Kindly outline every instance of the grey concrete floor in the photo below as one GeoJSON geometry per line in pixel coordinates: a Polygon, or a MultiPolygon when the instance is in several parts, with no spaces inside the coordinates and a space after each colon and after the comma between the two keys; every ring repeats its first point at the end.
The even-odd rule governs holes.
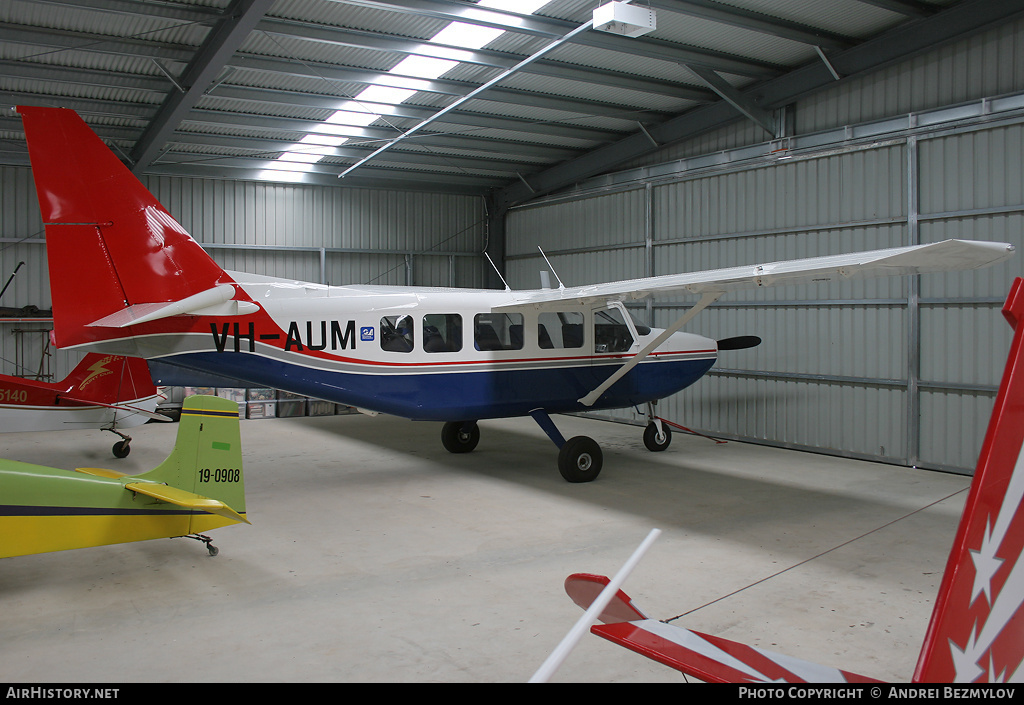
{"type": "MultiPolygon", "coordinates": [[[[965,496],[966,477],[731,442],[720,446],[700,437],[676,434],[670,450],[655,455],[644,449],[639,428],[573,417],[555,419],[566,436],[585,434],[599,440],[605,452],[605,469],[596,483],[565,483],[555,468],[556,449],[530,419],[482,422],[481,446],[470,455],[450,455],[441,448],[438,424],[356,416],[242,421],[249,525],[237,525],[210,532],[221,553],[212,558],[197,541],[169,539],[0,560],[0,682],[526,682],[583,613],[564,594],[563,581],[573,571],[614,575],[653,527],[663,532],[623,587],[652,618],[664,619],[689,612],[678,624],[883,679],[906,681],[911,677],[965,496]]],[[[133,429],[132,455],[122,461],[110,457],[111,434],[89,431],[0,435],[0,456],[58,467],[95,466],[142,473],[170,452],[177,425],[162,424],[133,429]]],[[[556,682],[684,682],[680,674],[588,634],[551,679],[556,682]]]]}

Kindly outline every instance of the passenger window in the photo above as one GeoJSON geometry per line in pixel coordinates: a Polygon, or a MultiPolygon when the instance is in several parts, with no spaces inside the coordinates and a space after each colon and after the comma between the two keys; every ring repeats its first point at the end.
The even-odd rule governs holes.
{"type": "Polygon", "coordinates": [[[380,342],[382,350],[407,353],[412,351],[414,346],[413,319],[408,315],[390,316],[381,318],[380,329],[380,342]]]}
{"type": "Polygon", "coordinates": [[[475,317],[474,334],[475,346],[477,350],[487,351],[498,350],[517,350],[523,348],[523,315],[515,313],[516,314],[479,314],[475,317]]]}
{"type": "Polygon", "coordinates": [[[603,353],[626,352],[633,346],[633,338],[620,310],[614,308],[595,310],[594,328],[595,344],[595,353],[603,353]]]}
{"type": "Polygon", "coordinates": [[[538,344],[543,349],[579,348],[583,346],[583,338],[584,316],[579,312],[546,312],[540,314],[538,320],[538,344]]]}
{"type": "Polygon", "coordinates": [[[462,349],[462,317],[457,314],[428,314],[423,317],[423,350],[429,353],[442,352],[456,352],[462,349]]]}

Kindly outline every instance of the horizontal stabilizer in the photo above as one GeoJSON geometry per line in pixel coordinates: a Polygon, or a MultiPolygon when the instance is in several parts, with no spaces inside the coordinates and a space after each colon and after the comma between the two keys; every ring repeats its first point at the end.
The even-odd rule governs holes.
{"type": "Polygon", "coordinates": [[[110,315],[88,324],[88,327],[123,328],[179,315],[243,315],[257,311],[259,306],[249,302],[232,301],[236,289],[230,284],[223,284],[173,302],[135,304],[110,315]]]}
{"type": "Polygon", "coordinates": [[[149,411],[140,407],[124,404],[112,404],[104,403],[89,399],[81,398],[76,398],[64,395],[61,399],[94,406],[99,406],[112,409],[141,415],[154,421],[167,422],[173,422],[172,418],[158,413],[149,411]]]}
{"type": "Polygon", "coordinates": [[[236,512],[225,503],[167,485],[144,482],[133,482],[125,485],[126,489],[166,502],[182,507],[219,515],[238,522],[251,523],[242,515],[236,512]]]}

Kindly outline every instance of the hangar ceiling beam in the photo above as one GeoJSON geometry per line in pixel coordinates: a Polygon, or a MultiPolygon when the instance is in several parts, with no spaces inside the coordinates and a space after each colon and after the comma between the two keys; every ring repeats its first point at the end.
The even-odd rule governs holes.
{"type": "Polygon", "coordinates": [[[201,98],[203,94],[216,79],[232,56],[246,39],[264,15],[274,5],[274,0],[235,0],[225,12],[225,16],[211,31],[198,52],[180,77],[178,83],[184,87],[184,92],[177,91],[171,92],[131,153],[134,173],[142,173],[157,156],[177,127],[201,98]]]}
{"type": "MultiPolygon", "coordinates": [[[[846,77],[871,71],[948,41],[1024,15],[1024,9],[1019,0],[966,0],[927,18],[909,22],[879,36],[830,57],[837,70],[846,77]]],[[[495,195],[494,207],[505,208],[529,201],[653,152],[656,148],[642,130],[630,136],[529,177],[529,188],[516,180],[495,195]]],[[[835,78],[824,64],[816,58],[813,62],[778,78],[760,84],[742,92],[763,109],[777,108],[834,83],[835,78]]],[[[689,138],[739,119],[733,107],[724,101],[696,108],[663,123],[646,127],[649,133],[660,146],[689,138]]]]}
{"type": "Polygon", "coordinates": [[[726,101],[748,118],[763,128],[772,137],[779,137],[777,122],[770,112],[759,107],[750,96],[740,92],[714,71],[703,67],[695,66],[687,66],[688,69],[694,73],[726,101]]]}

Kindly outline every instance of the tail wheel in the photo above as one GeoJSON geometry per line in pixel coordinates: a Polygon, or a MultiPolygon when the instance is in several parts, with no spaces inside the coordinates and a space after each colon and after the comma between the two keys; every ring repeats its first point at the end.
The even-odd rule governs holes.
{"type": "Polygon", "coordinates": [[[444,448],[452,453],[468,453],[475,449],[480,439],[480,431],[478,425],[474,422],[470,423],[462,422],[449,422],[444,424],[441,437],[444,448]]]}
{"type": "Polygon", "coordinates": [[[560,450],[558,463],[560,473],[566,481],[575,483],[590,482],[597,478],[602,468],[603,462],[603,455],[599,445],[591,438],[583,436],[577,436],[567,441],[560,450]]]}
{"type": "Polygon", "coordinates": [[[672,433],[670,427],[666,424],[662,422],[660,433],[656,422],[651,422],[646,428],[643,437],[645,446],[652,452],[658,452],[663,451],[669,447],[672,439],[672,433]]]}
{"type": "Polygon", "coordinates": [[[115,457],[119,458],[123,458],[128,456],[130,452],[130,448],[129,441],[123,440],[115,443],[112,447],[112,452],[115,457]]]}

